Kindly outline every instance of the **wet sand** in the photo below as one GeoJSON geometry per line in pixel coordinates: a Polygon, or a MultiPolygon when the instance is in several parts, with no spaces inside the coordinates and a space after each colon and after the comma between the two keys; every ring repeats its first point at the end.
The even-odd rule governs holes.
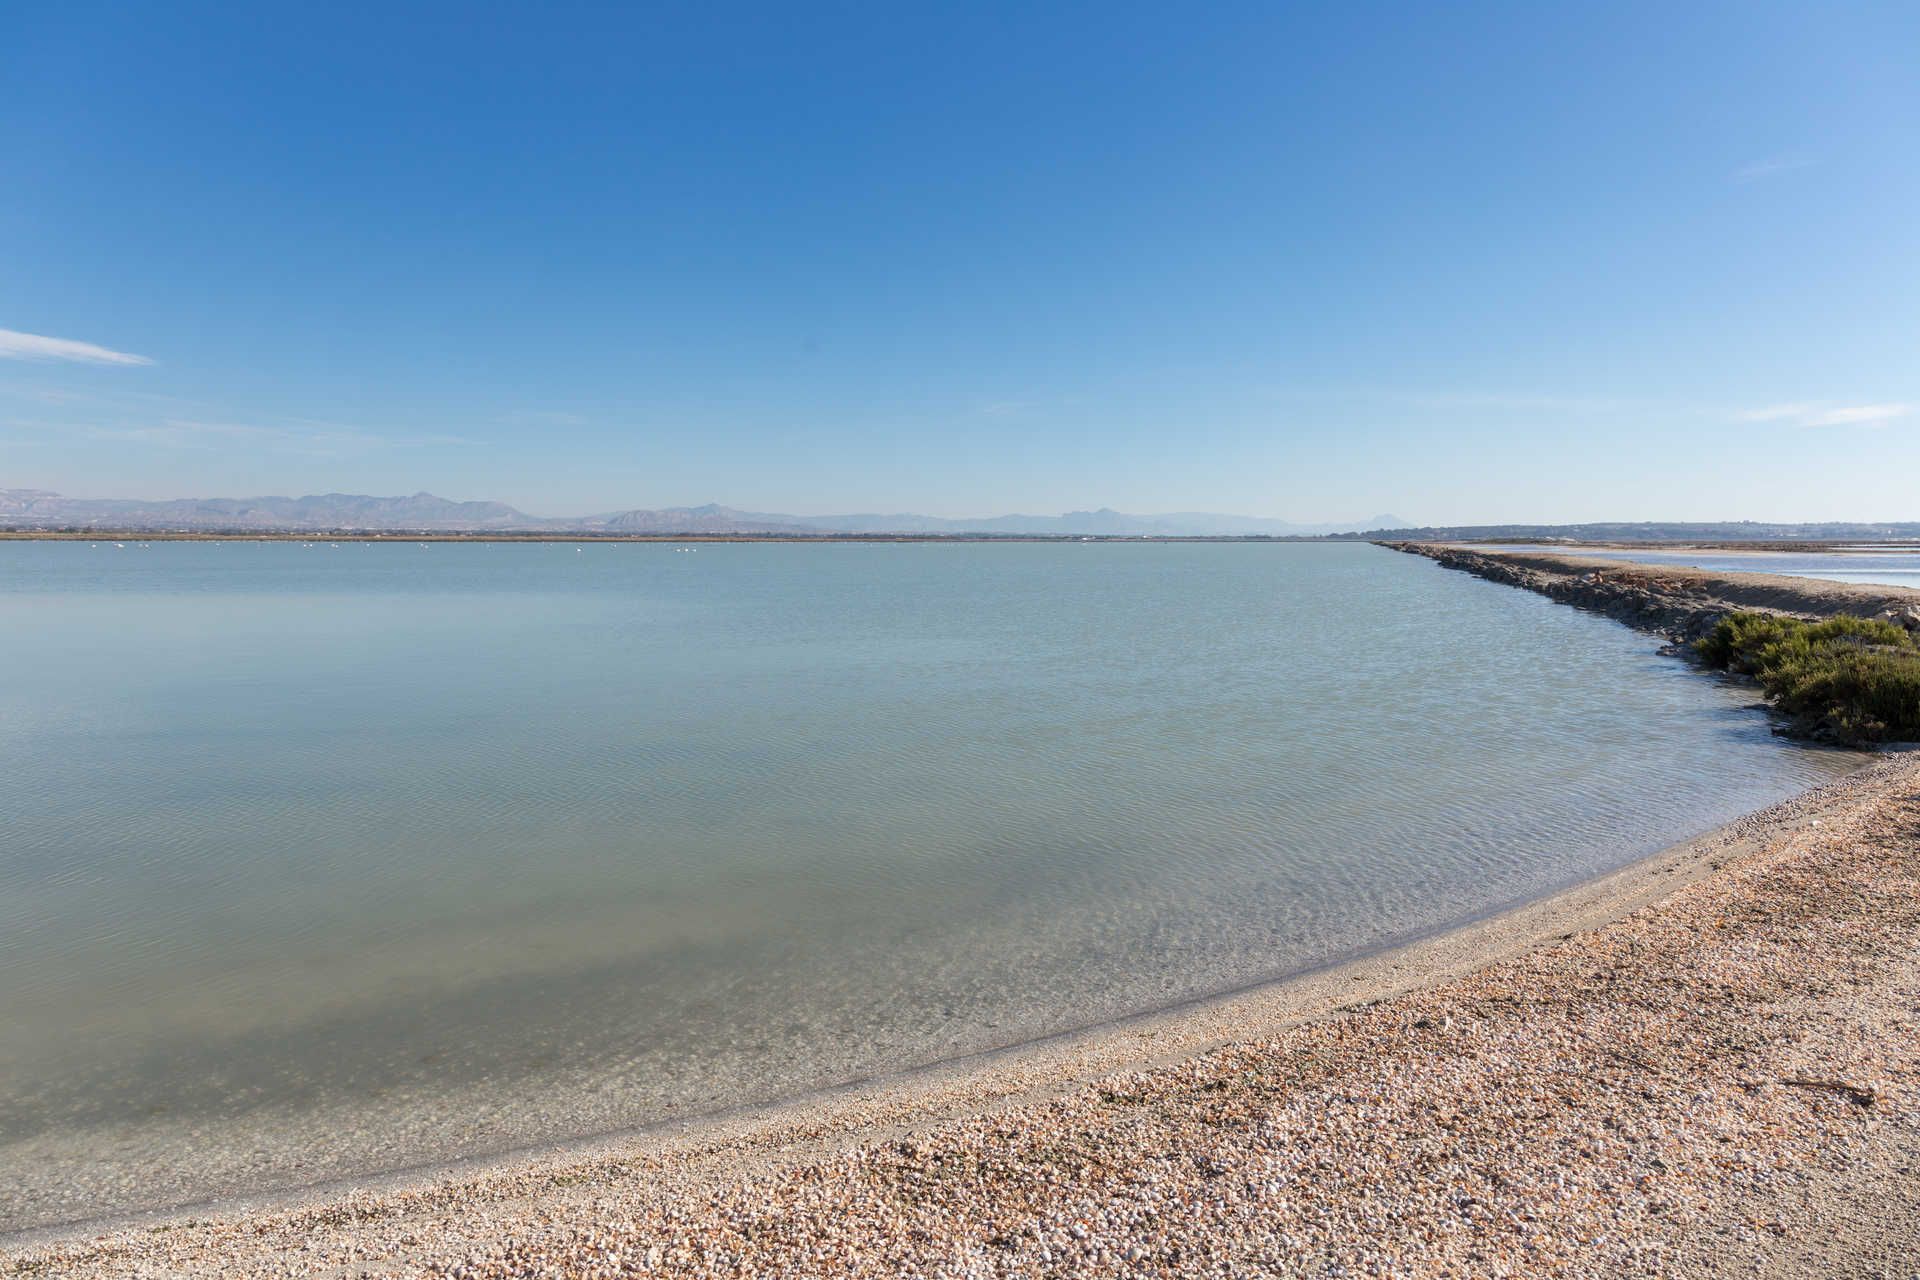
{"type": "Polygon", "coordinates": [[[217,1206],[120,1227],[12,1243],[0,1275],[532,1276],[537,1275],[1894,1275],[1920,1244],[1920,1126],[1914,1108],[1920,1025],[1920,753],[1899,753],[1839,781],[1577,889],[1406,948],[1274,986],[1076,1036],[711,1122],[243,1206],[217,1206]]]}

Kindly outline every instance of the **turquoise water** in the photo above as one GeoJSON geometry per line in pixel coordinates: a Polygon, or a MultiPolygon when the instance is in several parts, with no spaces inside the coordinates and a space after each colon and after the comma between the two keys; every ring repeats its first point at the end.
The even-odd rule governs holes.
{"type": "Polygon", "coordinates": [[[1263,980],[1470,916],[1612,867],[1850,768],[1856,758],[1779,741],[1747,692],[1696,673],[1618,625],[1404,555],[1356,545],[816,545],[0,543],[0,813],[0,1226],[25,1226],[492,1150],[709,1111],[1019,1041],[1263,980]]]}

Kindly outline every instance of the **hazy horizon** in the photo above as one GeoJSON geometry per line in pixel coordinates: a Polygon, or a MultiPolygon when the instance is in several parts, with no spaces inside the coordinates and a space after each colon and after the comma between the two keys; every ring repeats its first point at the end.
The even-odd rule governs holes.
{"type": "Polygon", "coordinates": [[[1437,521],[1402,512],[1348,513],[1318,520],[1285,512],[1232,511],[1219,508],[1169,507],[1122,509],[1110,503],[1088,502],[1047,510],[1017,510],[1007,507],[978,510],[937,511],[913,509],[901,503],[884,504],[865,510],[817,508],[801,503],[777,503],[762,507],[712,498],[617,503],[588,510],[544,510],[486,493],[446,493],[428,486],[390,493],[363,493],[337,489],[319,490],[296,487],[253,493],[162,493],[133,489],[125,493],[69,492],[42,485],[10,484],[0,487],[0,493],[42,490],[66,499],[159,503],[189,501],[300,499],[332,496],[389,499],[428,497],[455,503],[500,503],[533,518],[574,520],[641,510],[662,511],[716,508],[747,514],[794,516],[809,519],[854,516],[908,516],[960,522],[1016,517],[1051,518],[1067,515],[1109,513],[1146,518],[1189,515],[1283,522],[1305,526],[1332,525],[1389,528],[1508,526],[1568,526],[1590,524],[1897,524],[1920,523],[1920,515],[1888,515],[1868,510],[1833,516],[1793,518],[1743,512],[1680,516],[1656,514],[1630,517],[1604,514],[1574,519],[1549,516],[1487,517],[1437,521]],[[1403,522],[1392,526],[1364,524],[1378,515],[1394,515],[1403,522]]]}
{"type": "Polygon", "coordinates": [[[8,485],[0,488],[0,494],[42,491],[67,499],[153,503],[188,501],[299,499],[331,496],[397,499],[430,497],[452,502],[497,502],[537,518],[574,519],[637,510],[696,510],[716,508],[753,514],[785,514],[808,518],[844,516],[909,516],[958,521],[986,520],[1012,516],[1046,517],[1088,513],[1110,513],[1141,516],[1208,515],[1309,524],[1348,523],[1367,517],[1353,516],[1331,521],[1292,520],[1286,515],[1249,512],[1203,511],[1194,509],[1121,512],[1107,503],[1092,503],[1050,511],[1014,511],[1009,509],[950,513],[911,510],[898,504],[871,511],[807,510],[804,505],[786,504],[771,508],[749,508],[737,503],[711,499],[649,503],[628,503],[587,511],[532,510],[520,504],[485,494],[442,494],[429,487],[403,493],[371,494],[293,489],[248,494],[70,493],[35,485],[8,485]]]}
{"type": "Polygon", "coordinates": [[[0,203],[0,483],[88,497],[450,493],[556,517],[714,501],[753,512],[847,513],[1225,512],[1318,525],[1392,511],[1428,523],[1920,520],[1920,220],[1920,82],[1910,73],[1920,11],[1894,3],[1827,9],[1623,6],[1379,14],[1228,5],[1195,16],[1076,7],[868,13],[725,4],[682,14],[599,8],[490,17],[435,4],[385,14],[80,4],[24,10],[0,24],[0,153],[13,180],[0,203]]]}

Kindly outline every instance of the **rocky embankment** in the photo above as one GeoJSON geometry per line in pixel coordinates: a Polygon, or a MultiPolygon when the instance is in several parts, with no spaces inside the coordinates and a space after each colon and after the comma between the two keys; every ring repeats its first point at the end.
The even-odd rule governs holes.
{"type": "Polygon", "coordinates": [[[1450,544],[1396,542],[1383,544],[1396,550],[1426,556],[1447,567],[1544,595],[1561,602],[1601,613],[1639,629],[1662,634],[1676,642],[1694,641],[1709,632],[1722,617],[1736,611],[1768,612],[1813,619],[1843,614],[1889,619],[1920,635],[1920,590],[1834,582],[1761,573],[1723,573],[1678,566],[1654,566],[1626,561],[1567,556],[1546,552],[1487,552],[1450,544]]]}

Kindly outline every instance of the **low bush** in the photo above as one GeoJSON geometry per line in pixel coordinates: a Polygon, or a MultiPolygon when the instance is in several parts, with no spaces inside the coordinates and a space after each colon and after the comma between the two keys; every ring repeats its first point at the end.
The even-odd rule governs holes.
{"type": "Polygon", "coordinates": [[[1920,739],[1920,646],[1908,632],[1891,622],[1841,615],[1814,623],[1769,614],[1737,613],[1724,617],[1710,634],[1698,641],[1695,648],[1708,665],[1753,676],[1799,733],[1850,744],[1920,739]]]}

